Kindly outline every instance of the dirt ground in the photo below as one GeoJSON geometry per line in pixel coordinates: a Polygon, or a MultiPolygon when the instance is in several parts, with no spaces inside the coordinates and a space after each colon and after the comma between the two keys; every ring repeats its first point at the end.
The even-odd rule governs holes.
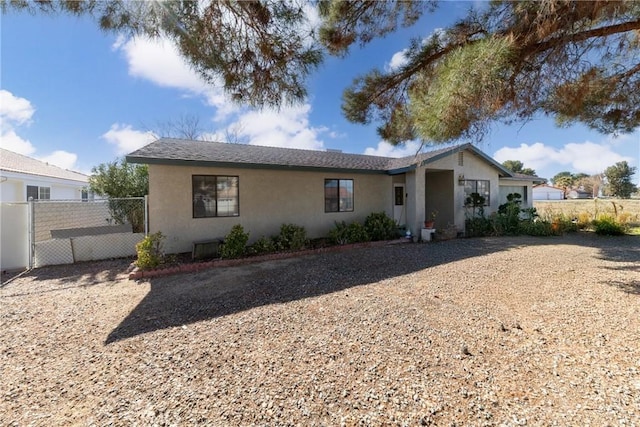
{"type": "Polygon", "coordinates": [[[0,288],[0,426],[100,425],[460,425],[482,426],[549,425],[640,426],[640,236],[600,237],[588,232],[560,237],[543,238],[523,237],[463,239],[423,244],[405,244],[321,254],[134,282],[127,275],[130,259],[35,269],[0,288]]]}

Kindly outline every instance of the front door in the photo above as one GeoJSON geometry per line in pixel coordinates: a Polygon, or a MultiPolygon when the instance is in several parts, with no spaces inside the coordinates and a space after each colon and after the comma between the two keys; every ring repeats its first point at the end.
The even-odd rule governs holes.
{"type": "Polygon", "coordinates": [[[394,190],[393,198],[394,202],[393,211],[393,217],[396,222],[400,225],[406,225],[406,201],[405,184],[394,184],[393,192],[394,190]]]}

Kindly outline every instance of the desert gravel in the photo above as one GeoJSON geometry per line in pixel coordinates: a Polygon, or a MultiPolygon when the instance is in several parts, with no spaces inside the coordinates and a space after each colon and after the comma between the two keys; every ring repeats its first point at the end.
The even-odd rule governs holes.
{"type": "Polygon", "coordinates": [[[330,426],[346,425],[531,426],[640,426],[640,236],[608,238],[583,233],[551,238],[520,237],[452,240],[425,244],[401,244],[300,257],[135,282],[127,279],[128,260],[36,269],[0,288],[0,425],[17,426],[95,425],[330,426]]]}

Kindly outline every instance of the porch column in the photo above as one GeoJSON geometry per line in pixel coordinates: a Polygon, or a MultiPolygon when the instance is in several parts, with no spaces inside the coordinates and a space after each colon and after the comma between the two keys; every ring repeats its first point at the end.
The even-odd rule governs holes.
{"type": "Polygon", "coordinates": [[[420,236],[420,230],[423,228],[425,219],[425,184],[426,182],[424,169],[419,168],[406,174],[406,191],[408,195],[406,203],[407,215],[407,224],[414,236],[420,236]]]}

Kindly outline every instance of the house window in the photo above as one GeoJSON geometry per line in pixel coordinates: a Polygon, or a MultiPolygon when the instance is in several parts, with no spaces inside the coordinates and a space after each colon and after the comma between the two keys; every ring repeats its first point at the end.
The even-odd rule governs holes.
{"type": "Polygon", "coordinates": [[[354,185],[352,179],[325,179],[325,212],[350,212],[354,210],[354,185]]]}
{"type": "Polygon", "coordinates": [[[192,176],[193,218],[216,217],[226,217],[239,216],[239,176],[194,175],[192,176]]]}
{"type": "Polygon", "coordinates": [[[50,187],[43,187],[27,185],[27,200],[31,199],[36,200],[50,200],[51,196],[50,195],[50,187]]]}
{"type": "Polygon", "coordinates": [[[465,152],[462,151],[458,152],[458,166],[464,166],[464,153],[465,152]]]}
{"type": "Polygon", "coordinates": [[[520,194],[521,200],[524,204],[527,204],[528,198],[528,190],[526,186],[500,186],[500,204],[503,204],[507,202],[507,195],[514,193],[520,194]]]}
{"type": "Polygon", "coordinates": [[[89,195],[87,190],[86,189],[82,189],[84,190],[81,190],[81,200],[84,202],[88,202],[88,197],[89,195]]]}
{"type": "Polygon", "coordinates": [[[484,206],[490,206],[490,180],[465,180],[464,183],[465,196],[465,200],[470,197],[472,193],[477,193],[481,196],[485,198],[484,206]]]}

